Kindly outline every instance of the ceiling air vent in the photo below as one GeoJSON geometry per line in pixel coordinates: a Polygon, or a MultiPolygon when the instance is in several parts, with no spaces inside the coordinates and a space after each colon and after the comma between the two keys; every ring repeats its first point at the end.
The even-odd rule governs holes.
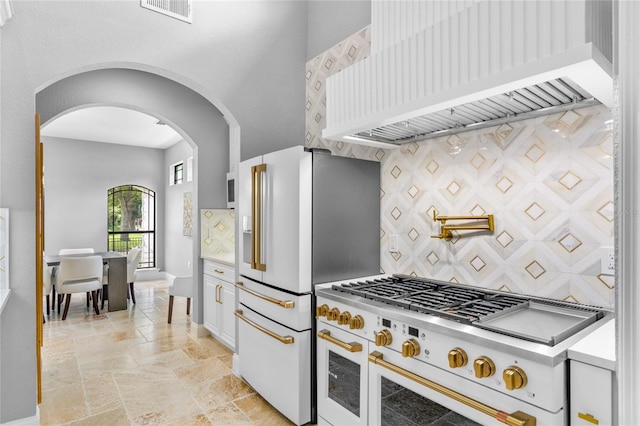
{"type": "Polygon", "coordinates": [[[180,20],[185,22],[192,23],[192,4],[193,0],[141,0],[141,6],[144,8],[149,9],[180,20]]]}

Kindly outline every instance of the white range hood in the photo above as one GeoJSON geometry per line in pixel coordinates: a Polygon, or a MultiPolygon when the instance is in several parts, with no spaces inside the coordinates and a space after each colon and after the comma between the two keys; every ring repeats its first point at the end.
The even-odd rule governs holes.
{"type": "Polygon", "coordinates": [[[524,1],[458,0],[454,1],[372,1],[372,55],[327,79],[327,124],[323,132],[323,138],[390,148],[406,143],[550,113],[601,103],[611,107],[613,100],[611,53],[612,5],[610,1],[575,0],[524,1]]]}

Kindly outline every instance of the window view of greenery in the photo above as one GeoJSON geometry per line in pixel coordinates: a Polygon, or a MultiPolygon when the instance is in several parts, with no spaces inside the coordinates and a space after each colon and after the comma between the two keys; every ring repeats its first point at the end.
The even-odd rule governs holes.
{"type": "Polygon", "coordinates": [[[108,194],[108,250],[126,254],[134,247],[141,248],[142,254],[139,268],[150,268],[155,267],[155,192],[143,187],[132,185],[125,185],[109,189],[108,194]]]}

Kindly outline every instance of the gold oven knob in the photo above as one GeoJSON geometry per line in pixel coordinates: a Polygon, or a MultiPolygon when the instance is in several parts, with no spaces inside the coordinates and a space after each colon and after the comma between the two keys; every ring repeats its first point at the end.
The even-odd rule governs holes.
{"type": "Polygon", "coordinates": [[[473,365],[475,377],[480,378],[484,378],[492,376],[495,372],[496,368],[494,362],[489,358],[485,356],[481,356],[475,360],[473,365]]]}
{"type": "Polygon", "coordinates": [[[350,319],[351,319],[351,315],[348,311],[344,311],[344,312],[339,314],[338,319],[338,324],[341,325],[346,325],[348,324],[350,319]]]}
{"type": "Polygon", "coordinates": [[[323,304],[323,305],[317,307],[316,310],[316,318],[318,318],[324,316],[326,317],[329,310],[329,306],[327,304],[323,304]]]}
{"type": "Polygon", "coordinates": [[[450,350],[448,354],[448,360],[450,368],[457,368],[465,366],[467,364],[468,358],[466,353],[463,349],[459,348],[455,348],[450,350]]]}
{"type": "Polygon", "coordinates": [[[392,342],[392,335],[390,331],[386,329],[384,329],[376,334],[375,338],[375,342],[376,346],[386,346],[391,344],[392,342]]]}
{"type": "Polygon", "coordinates": [[[364,320],[362,316],[360,315],[356,315],[349,320],[349,328],[352,329],[360,329],[364,328],[364,320]]]}
{"type": "Polygon", "coordinates": [[[331,308],[333,309],[329,310],[326,316],[327,320],[333,321],[337,320],[340,314],[340,312],[338,308],[331,308]]]}
{"type": "Polygon", "coordinates": [[[414,339],[409,339],[402,344],[402,356],[405,357],[413,357],[419,354],[420,352],[420,346],[418,341],[414,339]]]}
{"type": "Polygon", "coordinates": [[[511,366],[506,368],[503,372],[503,378],[505,385],[508,390],[520,389],[526,386],[527,382],[527,376],[523,369],[519,367],[515,366],[511,366]]]}

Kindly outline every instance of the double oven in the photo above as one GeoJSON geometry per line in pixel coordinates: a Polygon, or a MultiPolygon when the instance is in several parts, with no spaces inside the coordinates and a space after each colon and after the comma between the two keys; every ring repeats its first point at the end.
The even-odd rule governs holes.
{"type": "Polygon", "coordinates": [[[611,313],[595,308],[484,290],[466,286],[401,276],[394,276],[372,280],[340,284],[316,290],[318,413],[318,425],[422,425],[427,424],[474,425],[478,424],[539,425],[566,423],[567,404],[566,349],[578,339],[610,319],[611,313]]]}

